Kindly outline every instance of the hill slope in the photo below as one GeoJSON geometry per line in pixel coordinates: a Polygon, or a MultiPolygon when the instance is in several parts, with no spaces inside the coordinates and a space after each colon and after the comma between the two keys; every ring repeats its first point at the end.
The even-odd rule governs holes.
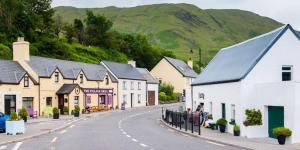
{"type": "MultiPolygon", "coordinates": [[[[116,30],[127,33],[141,33],[146,35],[153,44],[169,50],[173,50],[177,56],[182,59],[187,59],[192,56],[194,60],[198,60],[198,47],[200,46],[203,50],[202,58],[206,63],[212,58],[219,49],[269,31],[282,25],[282,24],[269,18],[260,16],[251,12],[239,10],[218,10],[212,9],[204,10],[192,5],[186,4],[157,4],[127,8],[118,8],[114,7],[98,8],[88,9],[98,13],[103,14],[113,20],[114,24],[113,28],[116,30]],[[190,54],[190,49],[193,49],[194,54],[190,54]]],[[[87,9],[83,8],[65,7],[57,7],[55,9],[57,14],[61,15],[65,22],[72,22],[74,18],[85,19],[85,13],[87,9]]]]}

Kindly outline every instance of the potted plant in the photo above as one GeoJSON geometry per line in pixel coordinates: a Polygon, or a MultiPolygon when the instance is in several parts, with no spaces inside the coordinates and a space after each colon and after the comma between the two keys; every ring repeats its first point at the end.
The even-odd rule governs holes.
{"type": "Polygon", "coordinates": [[[27,108],[22,108],[19,112],[19,116],[25,121],[23,122],[27,122],[27,119],[28,113],[26,109],[27,108]]]}
{"type": "Polygon", "coordinates": [[[7,120],[6,121],[6,132],[7,136],[9,134],[14,135],[22,133],[25,133],[25,124],[23,119],[20,119],[22,118],[15,113],[17,112],[13,112],[10,114],[10,118],[7,120]]]}
{"type": "Polygon", "coordinates": [[[74,117],[79,117],[80,111],[80,107],[77,105],[76,104],[74,111],[74,117]]]}
{"type": "Polygon", "coordinates": [[[282,127],[277,127],[279,128],[275,128],[273,129],[273,133],[277,138],[278,142],[280,145],[284,145],[286,140],[286,137],[290,137],[292,135],[292,131],[288,128],[282,127]]]}
{"type": "Polygon", "coordinates": [[[66,106],[65,105],[63,109],[64,115],[68,115],[69,113],[69,108],[66,106]]]}
{"type": "Polygon", "coordinates": [[[235,124],[233,129],[234,133],[234,136],[240,136],[240,126],[236,124],[235,124]]]}
{"type": "Polygon", "coordinates": [[[52,111],[53,113],[53,119],[59,119],[59,109],[56,107],[54,107],[52,111]]]}
{"type": "Polygon", "coordinates": [[[221,133],[224,133],[226,128],[227,122],[228,121],[223,118],[222,118],[218,120],[217,119],[217,124],[219,127],[221,133]]]}

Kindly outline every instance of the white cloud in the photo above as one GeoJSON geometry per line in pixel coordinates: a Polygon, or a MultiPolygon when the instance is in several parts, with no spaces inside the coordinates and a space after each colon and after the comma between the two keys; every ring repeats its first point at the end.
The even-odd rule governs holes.
{"type": "Polygon", "coordinates": [[[109,6],[126,7],[131,7],[141,5],[155,4],[162,3],[187,3],[196,5],[200,8],[206,9],[210,8],[219,9],[239,9],[251,11],[259,14],[260,15],[269,17],[274,19],[285,24],[289,23],[293,25],[297,30],[300,30],[300,15],[299,11],[300,5],[300,0],[53,0],[52,7],[61,6],[67,6],[82,7],[80,8],[87,7],[89,8],[94,7],[105,7],[109,6]]]}

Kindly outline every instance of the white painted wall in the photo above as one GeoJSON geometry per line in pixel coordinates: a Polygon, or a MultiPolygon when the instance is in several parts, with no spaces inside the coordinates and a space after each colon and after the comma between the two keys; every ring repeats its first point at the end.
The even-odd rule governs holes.
{"type": "Polygon", "coordinates": [[[132,80],[122,79],[118,79],[118,89],[119,101],[119,105],[120,107],[123,102],[123,95],[126,95],[126,103],[125,108],[130,108],[131,106],[131,93],[133,93],[133,107],[147,106],[146,105],[146,85],[146,81],[138,80],[132,80]],[[126,89],[123,89],[123,81],[125,81],[127,86],[126,89]],[[140,93],[141,97],[140,103],[138,103],[138,96],[140,93]],[[138,82],[142,83],[141,84],[141,89],[138,89],[138,82]],[[131,82],[133,82],[133,89],[131,89],[131,82]]]}
{"type": "Polygon", "coordinates": [[[158,105],[158,95],[159,85],[157,84],[147,84],[147,90],[150,91],[155,91],[155,105],[158,105]]]}

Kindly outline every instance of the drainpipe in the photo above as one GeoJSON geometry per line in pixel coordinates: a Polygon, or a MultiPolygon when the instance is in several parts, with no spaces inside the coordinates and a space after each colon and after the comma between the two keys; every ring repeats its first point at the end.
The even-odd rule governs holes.
{"type": "Polygon", "coordinates": [[[192,106],[191,110],[193,111],[193,85],[191,85],[191,98],[192,106]]]}
{"type": "Polygon", "coordinates": [[[41,96],[40,98],[40,91],[41,93],[40,88],[40,78],[37,79],[39,80],[38,83],[39,83],[38,88],[38,97],[39,105],[38,103],[39,111],[39,116],[42,114],[40,113],[41,111],[40,103],[41,101],[40,100],[41,96]]]}

